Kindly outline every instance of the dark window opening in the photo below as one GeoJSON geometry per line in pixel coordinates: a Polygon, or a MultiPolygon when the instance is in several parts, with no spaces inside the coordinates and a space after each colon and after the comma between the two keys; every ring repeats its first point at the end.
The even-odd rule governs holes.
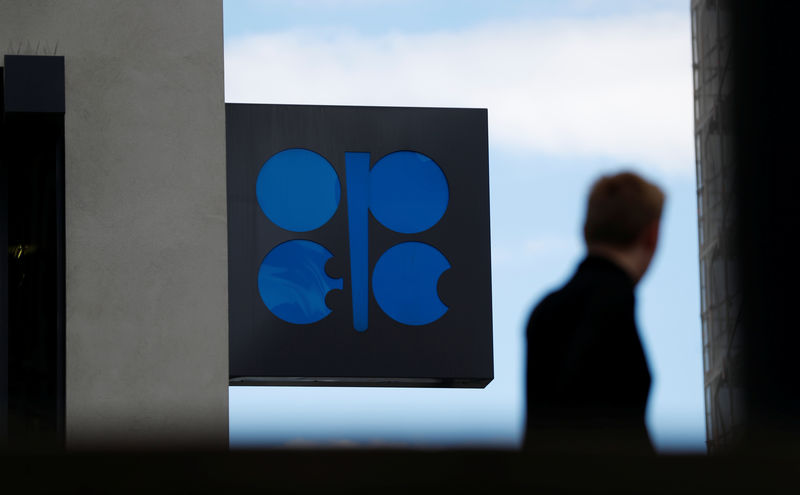
{"type": "Polygon", "coordinates": [[[0,181],[0,234],[8,249],[2,264],[2,327],[0,360],[3,375],[0,386],[4,403],[0,415],[2,433],[11,448],[58,448],[63,444],[64,402],[64,134],[63,111],[63,57],[11,57],[7,56],[2,74],[2,113],[0,159],[1,176],[0,181]],[[60,105],[42,107],[42,91],[51,91],[54,69],[60,72],[60,105]],[[47,79],[43,85],[34,84],[41,78],[47,79]]]}

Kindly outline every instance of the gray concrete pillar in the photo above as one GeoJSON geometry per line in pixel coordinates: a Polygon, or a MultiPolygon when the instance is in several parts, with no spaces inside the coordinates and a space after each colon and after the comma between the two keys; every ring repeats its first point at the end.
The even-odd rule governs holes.
{"type": "Polygon", "coordinates": [[[228,422],[227,258],[222,0],[82,0],[78,1],[0,0],[0,56],[8,53],[64,55],[66,75],[65,151],[66,213],[66,431],[68,447],[227,446],[228,422]]]}

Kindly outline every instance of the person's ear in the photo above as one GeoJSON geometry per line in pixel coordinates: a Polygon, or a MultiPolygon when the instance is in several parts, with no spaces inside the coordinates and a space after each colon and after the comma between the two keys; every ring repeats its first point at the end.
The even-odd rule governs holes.
{"type": "Polygon", "coordinates": [[[660,221],[656,220],[646,228],[643,238],[644,245],[648,251],[655,251],[659,239],[660,221]]]}

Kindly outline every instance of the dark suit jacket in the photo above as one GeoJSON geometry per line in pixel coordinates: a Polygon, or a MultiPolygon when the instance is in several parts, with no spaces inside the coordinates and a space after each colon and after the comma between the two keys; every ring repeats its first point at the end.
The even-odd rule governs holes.
{"type": "Polygon", "coordinates": [[[619,266],[604,258],[590,255],[581,263],[572,279],[563,287],[547,296],[532,312],[527,328],[527,417],[525,447],[576,452],[604,452],[653,453],[645,424],[645,411],[651,380],[645,356],[639,339],[634,317],[634,282],[619,266]]]}

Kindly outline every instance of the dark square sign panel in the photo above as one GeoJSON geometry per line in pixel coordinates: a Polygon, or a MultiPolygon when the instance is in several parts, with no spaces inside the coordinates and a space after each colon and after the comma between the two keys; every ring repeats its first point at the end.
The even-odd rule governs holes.
{"type": "Polygon", "coordinates": [[[229,253],[229,324],[230,376],[232,384],[485,387],[493,377],[487,117],[486,109],[460,109],[226,104],[229,253]]]}

